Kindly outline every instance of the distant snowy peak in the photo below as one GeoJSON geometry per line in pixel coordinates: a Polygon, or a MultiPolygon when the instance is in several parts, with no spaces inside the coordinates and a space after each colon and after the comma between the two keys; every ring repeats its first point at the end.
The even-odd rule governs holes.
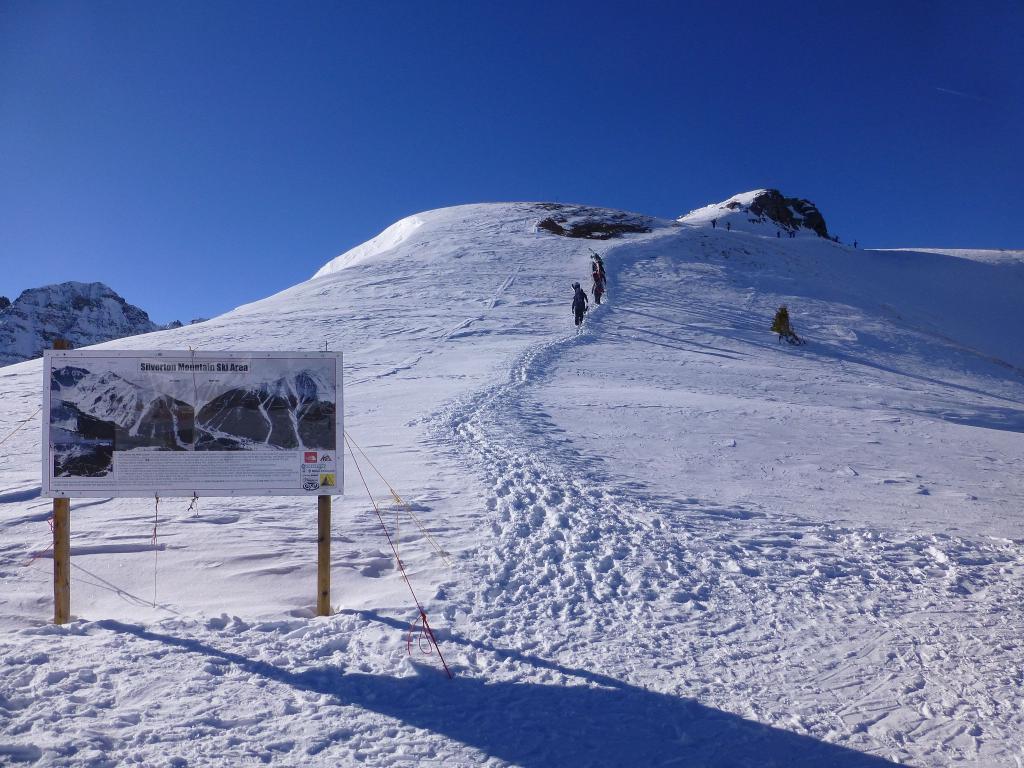
{"type": "Polygon", "coordinates": [[[830,237],[823,215],[810,200],[785,197],[780,191],[773,189],[763,189],[738,194],[725,201],[700,208],[680,217],[678,221],[694,225],[721,226],[725,228],[771,236],[815,235],[826,239],[830,237]]]}
{"type": "Polygon", "coordinates": [[[65,282],[24,291],[13,303],[0,309],[0,367],[40,356],[58,338],[67,339],[75,348],[162,329],[152,322],[145,311],[129,303],[103,283],[65,282]]]}
{"type": "Polygon", "coordinates": [[[1024,250],[1004,249],[974,249],[952,248],[914,247],[875,249],[895,253],[926,253],[946,255],[967,260],[994,265],[1002,265],[1014,267],[1024,267],[1024,250]]]}

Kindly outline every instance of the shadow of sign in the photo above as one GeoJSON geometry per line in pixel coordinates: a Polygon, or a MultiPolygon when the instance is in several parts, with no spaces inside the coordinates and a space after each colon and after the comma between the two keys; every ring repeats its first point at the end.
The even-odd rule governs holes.
{"type": "MultiPolygon", "coordinates": [[[[588,684],[560,685],[514,682],[493,682],[461,675],[450,682],[435,669],[417,666],[418,675],[403,678],[344,672],[325,666],[297,672],[235,654],[198,641],[157,633],[116,621],[98,622],[108,630],[181,648],[187,652],[226,660],[245,672],[298,689],[331,697],[338,703],[376,712],[464,743],[492,756],[528,768],[561,768],[565,766],[795,766],[845,768],[871,768],[896,765],[886,760],[761,724],[688,700],[639,688],[602,676],[565,668],[566,673],[588,679],[588,684]]],[[[531,657],[514,652],[508,653],[530,663],[531,657]]],[[[540,666],[559,668],[547,661],[540,666]]]]}

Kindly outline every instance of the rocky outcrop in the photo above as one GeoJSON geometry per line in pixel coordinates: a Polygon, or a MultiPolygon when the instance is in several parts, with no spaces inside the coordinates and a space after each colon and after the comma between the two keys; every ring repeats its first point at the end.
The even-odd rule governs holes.
{"type": "Polygon", "coordinates": [[[560,236],[575,238],[605,240],[631,233],[649,233],[654,225],[650,219],[639,215],[605,209],[572,206],[550,203],[539,206],[552,211],[552,215],[543,218],[537,224],[538,229],[560,236]]]}
{"type": "Polygon", "coordinates": [[[6,365],[41,356],[44,349],[52,348],[54,339],[65,339],[77,348],[128,336],[160,330],[161,326],[152,322],[145,311],[129,303],[103,283],[66,282],[27,290],[6,307],[0,306],[0,366],[6,365]]]}
{"type": "MultiPolygon", "coordinates": [[[[821,237],[830,238],[824,218],[815,205],[806,199],[786,198],[779,190],[769,189],[758,194],[748,206],[748,211],[755,216],[769,219],[787,231],[794,231],[802,227],[813,231],[821,237]]],[[[733,209],[742,205],[734,201],[726,204],[726,207],[733,209]]]]}
{"type": "Polygon", "coordinates": [[[757,189],[737,194],[722,202],[710,204],[694,210],[678,218],[677,221],[690,226],[708,227],[774,238],[780,237],[784,234],[790,237],[819,237],[834,240],[830,235],[823,216],[814,203],[805,199],[784,196],[778,189],[757,189]]]}
{"type": "MultiPolygon", "coordinates": [[[[175,329],[185,327],[181,320],[174,320],[165,326],[165,329],[175,329]]],[[[195,318],[190,321],[189,325],[194,325],[199,323],[206,322],[209,318],[195,318]]]]}

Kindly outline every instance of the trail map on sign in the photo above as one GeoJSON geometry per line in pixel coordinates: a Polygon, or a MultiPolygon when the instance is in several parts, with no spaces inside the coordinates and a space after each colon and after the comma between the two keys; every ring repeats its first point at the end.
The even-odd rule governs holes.
{"type": "Polygon", "coordinates": [[[51,351],[44,353],[43,486],[43,495],[128,497],[212,495],[267,495],[340,494],[343,487],[343,465],[338,448],[342,433],[342,361],[340,353],[318,352],[257,353],[82,351],[51,351]]]}

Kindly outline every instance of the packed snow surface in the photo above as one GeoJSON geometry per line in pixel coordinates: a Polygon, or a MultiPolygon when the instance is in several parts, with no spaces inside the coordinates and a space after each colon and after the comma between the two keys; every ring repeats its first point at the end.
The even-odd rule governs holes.
{"type": "Polygon", "coordinates": [[[359,449],[346,455],[347,496],[334,499],[332,617],[315,618],[316,513],[309,500],[272,497],[242,499],[72,501],[72,623],[52,626],[50,500],[39,497],[41,366],[37,360],[0,369],[0,761],[65,766],[305,765],[742,766],[1020,765],[1024,752],[1024,637],[1024,260],[925,251],[865,252],[812,237],[785,239],[691,222],[656,222],[651,232],[600,242],[560,237],[536,228],[551,206],[495,203],[423,213],[327,265],[314,279],[205,323],[109,343],[116,349],[342,350],[346,368],[346,426],[359,449]],[[417,611],[359,478],[361,471],[393,537],[455,679],[408,629],[417,611]],[[577,333],[572,324],[570,282],[588,277],[590,247],[604,255],[610,292],[577,333]],[[767,327],[783,302],[806,346],[781,345],[767,327]],[[398,506],[380,475],[410,504],[398,506]]]}

